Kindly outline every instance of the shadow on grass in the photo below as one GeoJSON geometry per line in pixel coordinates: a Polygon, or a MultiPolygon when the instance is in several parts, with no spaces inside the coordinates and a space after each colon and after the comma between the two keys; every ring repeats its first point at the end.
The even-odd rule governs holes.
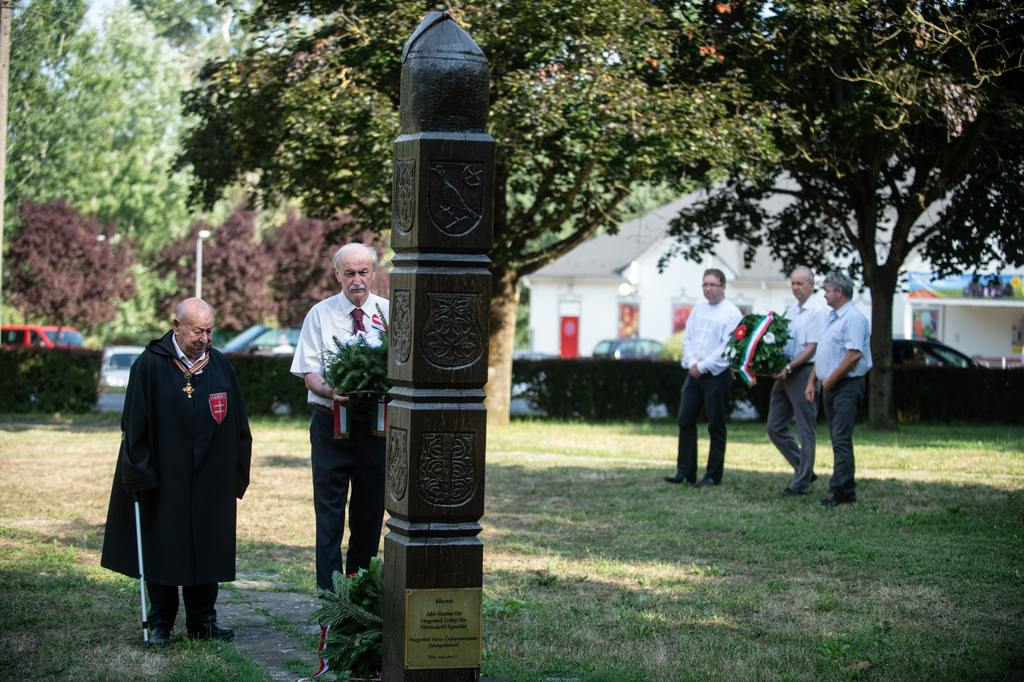
{"type": "Polygon", "coordinates": [[[56,432],[74,433],[97,432],[109,431],[113,432],[120,430],[120,423],[116,421],[83,421],[67,422],[42,420],[40,421],[6,421],[0,422],[0,431],[19,433],[44,427],[48,430],[56,432]]]}
{"type": "MultiPolygon", "coordinates": [[[[858,423],[854,431],[854,445],[896,446],[910,450],[925,450],[937,447],[957,448],[985,443],[986,448],[1003,452],[1016,453],[1024,451],[1024,429],[1012,426],[963,424],[955,425],[944,424],[904,423],[895,431],[877,431],[869,429],[864,423],[858,423]]],[[[544,422],[548,427],[563,424],[567,429],[582,428],[604,429],[621,435],[678,437],[678,425],[674,419],[657,419],[644,422],[616,422],[596,423],[574,422],[544,422]]],[[[727,426],[729,443],[751,445],[770,445],[763,422],[730,421],[727,426]]],[[[822,421],[817,424],[817,438],[819,443],[827,443],[829,439],[828,424],[822,421]]],[[[697,425],[698,437],[707,438],[707,423],[702,421],[697,425]]],[[[530,420],[513,421],[514,426],[529,426],[530,420]]]]}
{"type": "Polygon", "coordinates": [[[309,455],[297,456],[285,456],[276,455],[272,456],[259,457],[258,463],[261,467],[284,468],[311,468],[311,461],[309,455]]]}
{"type": "Polygon", "coordinates": [[[977,579],[982,573],[995,580],[1020,583],[1019,567],[1024,559],[1024,544],[1018,536],[1020,519],[1024,517],[1024,494],[1015,482],[1010,489],[966,480],[961,484],[866,478],[858,482],[858,503],[830,509],[818,505],[828,490],[827,476],[816,481],[808,495],[790,499],[779,495],[792,480],[789,474],[726,469],[723,485],[700,489],[663,483],[661,468],[552,466],[541,468],[488,464],[488,511],[483,524],[499,532],[499,542],[531,552],[576,561],[592,560],[595,550],[611,561],[677,564],[700,562],[745,566],[760,556],[770,563],[781,562],[796,568],[820,564],[824,553],[843,564],[843,571],[870,578],[882,559],[887,571],[913,565],[915,579],[930,581],[955,576],[977,579]]]}
{"type": "MultiPolygon", "coordinates": [[[[109,572],[88,568],[79,548],[83,543],[23,529],[0,528],[4,559],[0,567],[0,677],[6,679],[68,680],[90,682],[94,680],[186,680],[256,682],[266,679],[263,669],[229,645],[178,641],[168,649],[143,652],[137,581],[109,572]]],[[[94,525],[87,537],[102,533],[94,525]]]]}
{"type": "MultiPolygon", "coordinates": [[[[537,670],[550,671],[552,642],[561,642],[560,652],[589,641],[588,669],[615,669],[626,642],[638,652],[632,668],[644,671],[638,679],[755,679],[754,668],[763,668],[756,679],[848,680],[851,666],[866,660],[881,679],[1015,680],[1024,669],[1024,630],[1022,626],[1024,481],[1001,484],[865,479],[858,483],[858,503],[831,509],[819,507],[828,480],[819,478],[808,497],[784,498],[777,495],[792,479],[785,473],[726,470],[724,485],[701,489],[665,484],[657,467],[488,465],[484,550],[499,565],[487,579],[495,596],[513,595],[528,604],[522,623],[499,621],[490,632],[501,664],[487,670],[522,680],[544,679],[537,670]],[[727,668],[743,660],[753,668],[742,673],[727,668]]],[[[577,680],[598,680],[602,676],[580,673],[577,680]]]]}

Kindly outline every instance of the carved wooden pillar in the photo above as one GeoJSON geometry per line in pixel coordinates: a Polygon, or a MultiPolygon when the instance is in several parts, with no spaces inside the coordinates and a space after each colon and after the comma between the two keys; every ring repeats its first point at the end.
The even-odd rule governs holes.
{"type": "Polygon", "coordinates": [[[489,251],[492,236],[494,141],[485,131],[489,100],[488,62],[474,41],[444,12],[431,12],[412,35],[402,51],[401,134],[394,143],[393,216],[391,243],[396,253],[392,261],[389,375],[394,386],[388,416],[386,508],[391,516],[384,542],[385,572],[383,680],[423,681],[479,679],[483,546],[477,537],[484,508],[486,413],[482,388],[487,381],[490,291],[489,251]]]}

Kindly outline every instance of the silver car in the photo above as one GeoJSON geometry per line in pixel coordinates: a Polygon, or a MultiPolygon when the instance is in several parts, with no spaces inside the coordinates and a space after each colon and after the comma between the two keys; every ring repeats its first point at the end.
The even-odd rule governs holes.
{"type": "Polygon", "coordinates": [[[103,361],[101,366],[100,379],[101,387],[126,387],[128,382],[130,368],[139,355],[143,352],[144,348],[140,346],[108,346],[104,348],[103,361]]]}

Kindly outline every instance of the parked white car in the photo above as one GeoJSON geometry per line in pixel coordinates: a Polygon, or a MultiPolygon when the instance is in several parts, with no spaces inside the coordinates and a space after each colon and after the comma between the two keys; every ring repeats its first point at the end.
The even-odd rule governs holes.
{"type": "Polygon", "coordinates": [[[130,368],[137,358],[143,351],[145,347],[137,346],[106,346],[104,350],[103,361],[100,374],[100,383],[102,387],[126,387],[128,382],[130,368]]]}

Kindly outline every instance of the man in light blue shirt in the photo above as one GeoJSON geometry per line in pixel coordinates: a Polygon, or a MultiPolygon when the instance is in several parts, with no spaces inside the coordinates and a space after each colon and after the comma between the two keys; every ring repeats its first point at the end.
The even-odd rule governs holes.
{"type": "Polygon", "coordinates": [[[725,298],[725,274],[719,269],[707,269],[703,277],[702,290],[706,300],[696,306],[687,321],[683,344],[682,366],[689,371],[682,388],[678,421],[680,427],[676,475],[663,477],[670,483],[695,483],[697,471],[697,445],[696,422],[701,406],[705,407],[708,419],[708,430],[711,441],[707,468],[704,478],[696,486],[701,487],[717,485],[722,481],[727,431],[725,422],[728,396],[732,383],[732,376],[728,361],[723,356],[729,338],[742,319],[741,311],[725,298]]]}
{"type": "Polygon", "coordinates": [[[790,277],[792,293],[798,301],[786,311],[791,339],[785,350],[789,363],[775,375],[767,421],[767,432],[773,443],[794,469],[794,480],[780,494],[784,496],[806,495],[811,482],[817,478],[814,473],[818,405],[816,400],[808,400],[805,396],[806,381],[813,369],[817,346],[829,312],[824,303],[814,297],[814,275],[808,267],[801,266],[794,269],[790,277]],[[799,446],[789,425],[795,418],[799,440],[799,446]]]}
{"type": "Polygon", "coordinates": [[[868,320],[852,303],[853,281],[840,272],[833,272],[826,277],[823,284],[826,302],[832,310],[817,347],[815,363],[805,390],[807,401],[813,401],[816,396],[816,381],[821,378],[823,404],[830,431],[834,456],[834,467],[827,497],[820,502],[822,506],[831,507],[856,501],[854,476],[855,468],[852,436],[855,419],[865,392],[865,376],[872,366],[870,347],[870,328],[868,320]]]}

